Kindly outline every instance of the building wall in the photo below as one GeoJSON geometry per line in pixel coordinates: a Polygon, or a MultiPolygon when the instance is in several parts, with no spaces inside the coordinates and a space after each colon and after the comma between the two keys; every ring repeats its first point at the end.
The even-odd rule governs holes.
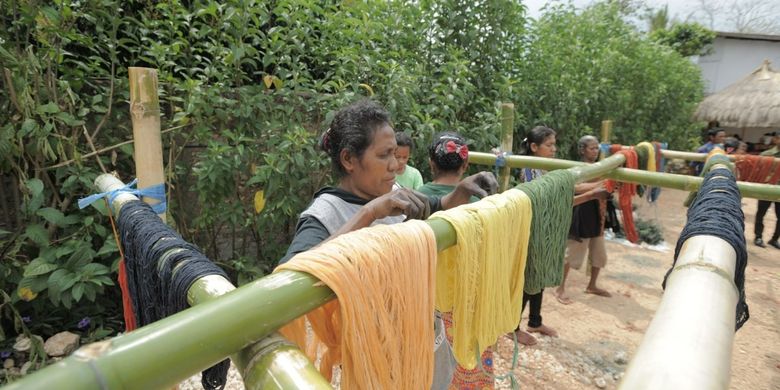
{"type": "Polygon", "coordinates": [[[774,69],[780,69],[780,37],[776,40],[760,40],[740,39],[718,36],[713,45],[713,52],[709,55],[699,57],[697,62],[701,69],[705,82],[705,94],[709,95],[720,91],[745,77],[760,66],[765,58],[770,60],[774,69]]]}

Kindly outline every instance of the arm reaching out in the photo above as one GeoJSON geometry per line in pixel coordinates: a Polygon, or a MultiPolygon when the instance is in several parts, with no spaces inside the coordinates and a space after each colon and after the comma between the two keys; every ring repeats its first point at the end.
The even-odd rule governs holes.
{"type": "Polygon", "coordinates": [[[460,182],[452,192],[441,199],[442,209],[449,209],[469,202],[471,196],[482,198],[496,193],[498,188],[498,183],[492,173],[488,172],[481,172],[465,178],[460,182]]]}

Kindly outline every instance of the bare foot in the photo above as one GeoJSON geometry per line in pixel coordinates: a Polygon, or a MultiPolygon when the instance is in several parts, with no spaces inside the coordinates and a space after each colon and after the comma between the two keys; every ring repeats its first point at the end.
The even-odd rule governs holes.
{"type": "Polygon", "coordinates": [[[529,327],[527,328],[528,332],[535,333],[539,333],[552,337],[558,337],[558,335],[557,331],[552,328],[545,325],[542,325],[538,327],[529,327]]]}
{"type": "Polygon", "coordinates": [[[568,305],[573,303],[573,299],[572,301],[565,293],[564,290],[563,290],[559,288],[554,291],[554,294],[556,298],[561,304],[568,305]]]}
{"type": "Polygon", "coordinates": [[[518,343],[528,346],[531,346],[537,344],[537,339],[527,332],[518,329],[514,333],[518,343]]]}
{"type": "Polygon", "coordinates": [[[592,294],[604,297],[611,297],[612,295],[607,291],[603,289],[596,287],[589,287],[587,288],[586,288],[585,292],[589,294],[592,294]]]}

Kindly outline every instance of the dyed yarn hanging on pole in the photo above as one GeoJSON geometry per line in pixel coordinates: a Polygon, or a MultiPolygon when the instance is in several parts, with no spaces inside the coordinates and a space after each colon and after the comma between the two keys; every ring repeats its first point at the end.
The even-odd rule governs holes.
{"type": "Polygon", "coordinates": [[[567,170],[556,170],[548,173],[532,181],[521,184],[516,188],[526,193],[531,199],[533,215],[526,267],[524,291],[529,294],[539,293],[543,288],[561,285],[563,277],[563,265],[567,238],[572,216],[575,179],[572,173],[567,170]]]}
{"type": "MultiPolygon", "coordinates": [[[[641,142],[636,145],[634,149],[637,153],[639,169],[652,172],[657,172],[657,165],[656,152],[653,144],[646,142],[641,142]]],[[[641,198],[645,193],[649,194],[653,188],[641,185],[637,185],[637,193],[641,198]]]]}
{"type": "MultiPolygon", "coordinates": [[[[606,187],[607,191],[612,192],[617,188],[619,188],[619,204],[621,211],[626,238],[633,243],[637,243],[639,239],[633,219],[633,212],[632,197],[638,193],[636,189],[637,185],[632,183],[620,183],[618,187],[618,183],[613,180],[606,180],[606,187]]],[[[633,148],[623,149],[621,145],[613,144],[611,147],[611,152],[624,154],[626,158],[625,167],[634,169],[638,169],[638,157],[636,152],[633,148]]]]}
{"type": "Polygon", "coordinates": [[[778,159],[768,156],[742,155],[735,155],[735,162],[737,169],[739,180],[756,183],[771,184],[777,184],[780,179],[780,162],[774,163],[778,159]]]}
{"type": "MultiPolygon", "coordinates": [[[[665,172],[665,159],[662,154],[662,150],[665,149],[667,144],[654,141],[652,143],[655,149],[656,167],[656,172],[665,172]]],[[[660,195],[661,191],[661,187],[652,187],[648,195],[648,201],[653,203],[657,201],[660,195]]]]}
{"type": "MultiPolygon", "coordinates": [[[[736,184],[736,179],[732,172],[725,169],[710,170],[705,165],[706,170],[704,181],[687,213],[687,222],[677,242],[672,266],[666,274],[662,285],[665,289],[667,279],[674,269],[681,248],[687,239],[701,235],[710,235],[718,237],[728,242],[734,249],[736,253],[736,262],[734,280],[739,296],[736,308],[736,329],[740,328],[749,318],[749,312],[745,297],[744,285],[745,281],[745,270],[748,260],[744,234],[744,216],[741,206],[741,196],[736,184]]],[[[709,166],[728,162],[726,155],[713,156],[708,159],[709,166]]]]}
{"type": "MultiPolygon", "coordinates": [[[[188,307],[187,292],[194,282],[207,275],[219,275],[227,278],[225,272],[214,264],[195,246],[185,241],[172,229],[161,220],[149,205],[140,201],[131,201],[124,204],[119,213],[117,224],[124,252],[128,284],[137,325],[143,326],[171,315],[188,307]]],[[[224,387],[229,366],[229,358],[203,372],[202,383],[205,389],[220,389],[224,387]]]]}
{"type": "Polygon", "coordinates": [[[459,364],[469,370],[480,364],[478,357],[486,348],[495,343],[500,336],[512,331],[520,320],[524,280],[532,221],[532,201],[522,190],[510,189],[502,193],[487,197],[478,202],[435,213],[430,218],[438,218],[448,221],[456,231],[457,244],[440,252],[437,267],[436,308],[442,312],[452,312],[453,353],[459,364]]]}
{"type": "MultiPolygon", "coordinates": [[[[731,162],[722,149],[716,148],[709,152],[706,160],[699,175],[701,177],[705,177],[705,176],[715,164],[721,164],[726,166],[733,172],[735,169],[735,164],[731,162]]],[[[683,203],[684,207],[689,207],[696,198],[698,190],[690,192],[688,196],[683,203]]]]}
{"type": "Polygon", "coordinates": [[[436,241],[433,231],[424,221],[412,220],[392,225],[378,225],[343,234],[307,251],[300,253],[273,271],[288,270],[306,272],[316,277],[333,290],[338,299],[327,303],[290,323],[281,329],[282,334],[295,342],[315,361],[319,349],[322,353],[319,365],[320,371],[326,379],[331,380],[334,365],[342,363],[341,389],[427,389],[431,387],[433,376],[434,329],[433,325],[436,258],[436,241]],[[305,324],[307,318],[315,336],[307,336],[305,324]]]}

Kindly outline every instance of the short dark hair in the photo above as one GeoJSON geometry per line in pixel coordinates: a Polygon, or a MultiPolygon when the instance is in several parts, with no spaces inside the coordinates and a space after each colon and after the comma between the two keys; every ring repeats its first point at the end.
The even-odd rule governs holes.
{"type": "Polygon", "coordinates": [[[362,99],[343,108],[336,113],[328,129],[321,139],[320,146],[331,158],[334,170],[341,176],[347,175],[341,163],[340,158],[341,151],[345,150],[359,158],[371,144],[375,132],[384,125],[390,125],[390,114],[380,105],[371,99],[362,99]]]}
{"type": "Polygon", "coordinates": [[[708,138],[715,137],[720,132],[724,132],[725,134],[725,130],[721,128],[715,127],[717,128],[712,128],[707,131],[707,134],[708,138]]]}
{"type": "Polygon", "coordinates": [[[442,172],[453,172],[458,170],[464,163],[468,161],[468,158],[463,158],[458,151],[447,151],[446,144],[451,141],[457,147],[465,147],[468,151],[466,139],[460,135],[454,132],[443,132],[434,136],[433,140],[428,149],[430,159],[437,168],[442,172]]]}
{"type": "Polygon", "coordinates": [[[413,150],[413,142],[411,137],[407,134],[404,132],[400,131],[395,133],[396,141],[398,147],[408,147],[413,150]]]}
{"type": "Polygon", "coordinates": [[[729,137],[724,140],[724,146],[725,148],[727,153],[731,153],[737,149],[740,145],[741,141],[734,137],[729,137]]]}
{"type": "Polygon", "coordinates": [[[543,143],[549,136],[555,136],[556,132],[551,128],[544,126],[536,126],[527,133],[526,138],[522,141],[521,148],[521,154],[526,155],[531,155],[531,150],[530,146],[532,143],[539,145],[543,143]]]}

